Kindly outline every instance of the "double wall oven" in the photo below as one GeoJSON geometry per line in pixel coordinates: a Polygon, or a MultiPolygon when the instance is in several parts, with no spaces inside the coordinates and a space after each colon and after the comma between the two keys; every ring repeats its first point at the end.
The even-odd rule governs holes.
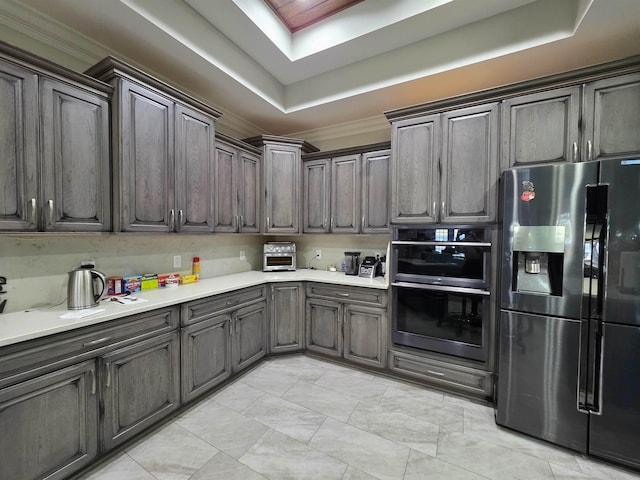
{"type": "Polygon", "coordinates": [[[392,337],[395,344],[483,362],[488,360],[490,321],[490,278],[491,230],[489,226],[459,226],[439,225],[435,226],[414,227],[398,226],[394,228],[392,244],[393,251],[391,268],[393,304],[392,319],[393,328],[392,337]]]}

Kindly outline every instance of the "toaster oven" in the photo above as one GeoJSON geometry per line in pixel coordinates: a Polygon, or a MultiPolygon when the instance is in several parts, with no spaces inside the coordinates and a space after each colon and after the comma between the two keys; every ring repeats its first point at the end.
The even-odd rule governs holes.
{"type": "Polygon", "coordinates": [[[267,242],[263,248],[263,271],[267,272],[276,271],[296,271],[296,247],[295,243],[289,242],[267,242]]]}

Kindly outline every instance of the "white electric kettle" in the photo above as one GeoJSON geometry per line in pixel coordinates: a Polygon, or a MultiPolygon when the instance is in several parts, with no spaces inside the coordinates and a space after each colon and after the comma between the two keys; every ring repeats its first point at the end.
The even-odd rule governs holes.
{"type": "Polygon", "coordinates": [[[102,272],[92,269],[92,266],[84,266],[69,272],[67,302],[68,309],[74,310],[90,308],[96,307],[106,291],[107,283],[106,277],[102,272]],[[102,287],[96,288],[97,283],[100,283],[102,287]]]}

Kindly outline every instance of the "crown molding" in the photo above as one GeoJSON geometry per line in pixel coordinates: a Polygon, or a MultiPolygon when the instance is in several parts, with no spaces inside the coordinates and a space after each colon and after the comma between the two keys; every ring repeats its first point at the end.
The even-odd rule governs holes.
{"type": "Polygon", "coordinates": [[[383,114],[348,122],[341,123],[325,127],[288,134],[288,136],[303,138],[312,143],[321,143],[342,138],[359,136],[379,132],[390,132],[390,126],[388,121],[383,114]]]}

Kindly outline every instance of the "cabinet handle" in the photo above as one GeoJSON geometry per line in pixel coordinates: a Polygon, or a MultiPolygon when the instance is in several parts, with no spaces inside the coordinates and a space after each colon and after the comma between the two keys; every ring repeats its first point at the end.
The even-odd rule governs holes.
{"type": "Polygon", "coordinates": [[[111,364],[112,363],[108,362],[105,364],[106,374],[106,388],[109,388],[111,385],[111,364]]]}
{"type": "Polygon", "coordinates": [[[91,376],[91,389],[90,393],[92,396],[96,394],[96,376],[95,371],[93,368],[89,370],[89,372],[91,376]]]}
{"type": "Polygon", "coordinates": [[[442,221],[445,217],[445,200],[442,200],[441,205],[441,209],[440,220],[442,221]]]}
{"type": "Polygon", "coordinates": [[[31,223],[35,225],[37,223],[36,214],[36,198],[32,198],[30,201],[31,207],[31,223]]]}
{"type": "Polygon", "coordinates": [[[53,214],[54,204],[53,200],[48,200],[47,205],[48,203],[48,218],[49,216],[48,224],[51,225],[53,224],[53,214]]]}
{"type": "Polygon", "coordinates": [[[233,320],[231,318],[229,321],[229,336],[232,336],[233,332],[233,323],[232,325],[233,320]]]}
{"type": "Polygon", "coordinates": [[[572,149],[573,147],[573,162],[577,162],[578,158],[578,147],[577,142],[573,142],[572,149]]]}
{"type": "Polygon", "coordinates": [[[181,209],[179,209],[178,212],[179,221],[178,226],[181,228],[184,224],[184,217],[183,210],[181,209]]]}
{"type": "Polygon", "coordinates": [[[240,215],[239,228],[239,232],[241,233],[243,229],[244,225],[244,216],[242,215],[240,215]]]}
{"type": "Polygon", "coordinates": [[[235,214],[232,220],[232,229],[234,232],[238,232],[238,216],[236,215],[235,214]]]}
{"type": "Polygon", "coordinates": [[[588,141],[587,142],[587,157],[588,161],[591,161],[593,158],[593,148],[592,141],[590,140],[588,141]]]}
{"type": "Polygon", "coordinates": [[[350,295],[351,294],[347,293],[336,292],[336,295],[343,297],[349,297],[350,295]]]}
{"type": "Polygon", "coordinates": [[[175,213],[174,209],[170,209],[169,216],[169,226],[170,230],[175,230],[175,213]]]}
{"type": "Polygon", "coordinates": [[[444,377],[445,375],[444,373],[440,372],[433,371],[431,370],[427,370],[427,373],[437,376],[444,377]]]}
{"type": "Polygon", "coordinates": [[[435,215],[436,213],[437,202],[434,199],[432,209],[432,215],[435,215]]]}
{"type": "Polygon", "coordinates": [[[112,338],[110,337],[104,337],[91,341],[87,342],[83,344],[83,347],[90,347],[101,344],[107,342],[112,338]]]}
{"type": "Polygon", "coordinates": [[[270,218],[268,215],[266,218],[266,229],[268,230],[270,227],[270,218]]]}
{"type": "Polygon", "coordinates": [[[226,308],[227,307],[238,304],[240,300],[238,299],[231,301],[227,301],[225,304],[226,308]]]}
{"type": "Polygon", "coordinates": [[[235,321],[235,332],[237,335],[238,331],[238,319],[236,316],[235,321]]]}
{"type": "Polygon", "coordinates": [[[333,216],[331,219],[331,231],[333,231],[335,227],[335,222],[333,216]]]}

